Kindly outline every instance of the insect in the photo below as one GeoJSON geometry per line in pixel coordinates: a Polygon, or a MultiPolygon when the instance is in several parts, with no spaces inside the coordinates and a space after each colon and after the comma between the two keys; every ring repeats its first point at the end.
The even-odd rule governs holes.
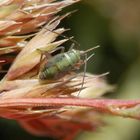
{"type": "MultiPolygon", "coordinates": [[[[47,63],[45,63],[39,72],[39,76],[38,74],[39,79],[41,82],[46,81],[56,80],[61,78],[65,75],[75,70],[80,68],[81,65],[85,64],[85,71],[86,69],[86,64],[89,59],[93,56],[93,54],[91,55],[87,58],[87,53],[98,47],[98,46],[91,48],[85,51],[81,51],[76,49],[71,48],[69,51],[65,52],[63,47],[57,48],[57,51],[59,48],[62,52],[61,53],[49,58],[47,61],[47,63]],[[85,59],[83,60],[82,58],[84,55],[85,59]]],[[[48,55],[47,52],[46,55],[48,55]]]]}

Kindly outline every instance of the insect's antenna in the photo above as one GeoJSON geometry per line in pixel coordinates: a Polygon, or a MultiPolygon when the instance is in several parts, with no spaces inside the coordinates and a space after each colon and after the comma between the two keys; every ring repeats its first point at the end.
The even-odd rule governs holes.
{"type": "Polygon", "coordinates": [[[91,48],[87,50],[82,52],[82,54],[85,54],[91,51],[100,47],[99,45],[96,46],[91,48]]]}
{"type": "Polygon", "coordinates": [[[92,54],[87,58],[85,63],[91,59],[95,54],[92,54]]]}
{"type": "Polygon", "coordinates": [[[80,47],[80,44],[75,40],[71,37],[68,37],[64,35],[60,34],[55,31],[53,31],[45,27],[44,26],[45,29],[60,36],[71,41],[71,42],[75,44],[79,47],[80,47]]]}
{"type": "Polygon", "coordinates": [[[85,60],[86,60],[84,64],[84,72],[82,82],[81,87],[79,91],[78,95],[78,97],[81,92],[83,88],[86,74],[87,66],[87,54],[85,54],[85,60]]]}

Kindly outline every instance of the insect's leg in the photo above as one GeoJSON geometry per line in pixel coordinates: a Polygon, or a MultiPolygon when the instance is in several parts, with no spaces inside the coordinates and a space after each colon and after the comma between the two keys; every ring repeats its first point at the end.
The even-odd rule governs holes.
{"type": "Polygon", "coordinates": [[[32,76],[30,77],[33,77],[39,74],[39,71],[41,66],[41,62],[43,59],[43,55],[45,55],[45,59],[51,58],[52,57],[47,51],[39,49],[36,50],[41,54],[39,62],[39,67],[36,73],[37,74],[35,74],[32,76]]]}
{"type": "MultiPolygon", "coordinates": [[[[88,54],[83,55],[85,56],[84,61],[84,73],[82,82],[81,89],[83,88],[84,82],[86,76],[87,64],[88,60],[90,60],[94,55],[95,54],[91,54],[88,58],[87,55],[88,54]]],[[[80,90],[79,93],[81,92],[80,90]]]]}
{"type": "Polygon", "coordinates": [[[85,55],[84,53],[84,58],[85,56],[84,61],[84,63],[83,61],[78,64],[77,66],[78,68],[83,64],[84,64],[84,72],[82,81],[80,90],[79,91],[78,96],[83,88],[84,82],[86,76],[87,62],[90,58],[94,56],[94,54],[91,54],[88,58],[86,53],[85,55]]]}
{"type": "Polygon", "coordinates": [[[36,50],[41,54],[39,64],[39,69],[40,69],[42,58],[43,60],[43,55],[45,55],[45,59],[48,59],[52,57],[48,52],[48,51],[43,50],[39,49],[36,50]]]}
{"type": "Polygon", "coordinates": [[[41,54],[40,61],[40,63],[43,58],[43,54],[45,57],[46,58],[48,59],[52,57],[48,52],[48,51],[41,49],[37,49],[37,51],[41,54]]]}
{"type": "Polygon", "coordinates": [[[84,84],[85,76],[87,68],[87,54],[84,55],[85,57],[84,61],[85,59],[84,66],[84,72],[82,82],[81,87],[78,94],[78,97],[80,93],[83,88],[84,84]]]}
{"type": "Polygon", "coordinates": [[[65,48],[62,46],[59,47],[53,50],[53,52],[60,50],[62,54],[63,52],[64,54],[65,48]]]}

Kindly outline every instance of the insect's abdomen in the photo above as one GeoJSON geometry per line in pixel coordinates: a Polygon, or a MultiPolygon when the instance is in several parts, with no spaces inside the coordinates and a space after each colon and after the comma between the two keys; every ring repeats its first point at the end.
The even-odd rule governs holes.
{"type": "Polygon", "coordinates": [[[69,52],[59,54],[55,56],[48,60],[47,64],[45,65],[44,66],[42,70],[40,71],[39,75],[39,79],[42,80],[52,80],[57,79],[64,75],[66,73],[72,68],[73,68],[76,63],[79,62],[80,58],[80,51],[76,50],[72,49],[74,50],[67,51],[69,52]]]}

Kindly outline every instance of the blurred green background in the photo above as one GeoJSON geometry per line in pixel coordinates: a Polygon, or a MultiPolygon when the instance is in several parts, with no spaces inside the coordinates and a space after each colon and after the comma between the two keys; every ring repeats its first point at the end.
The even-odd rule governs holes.
{"type": "MultiPolygon", "coordinates": [[[[62,25],[67,28],[72,28],[67,34],[69,36],[74,36],[77,41],[81,44],[81,49],[86,49],[98,45],[102,46],[95,51],[95,55],[88,63],[88,72],[91,72],[95,74],[100,74],[109,71],[110,73],[107,77],[109,83],[116,85],[118,87],[114,93],[108,95],[109,98],[134,99],[138,99],[140,96],[140,0],[83,0],[81,2],[64,10],[63,12],[70,11],[78,8],[78,12],[74,13],[71,17],[64,20],[62,25]]],[[[94,133],[82,133],[76,140],[140,140],[140,135],[139,131],[140,127],[140,122],[135,120],[111,116],[106,116],[105,118],[106,126],[98,130],[94,133]]],[[[16,122],[12,121],[8,121],[4,119],[0,119],[0,133],[1,139],[6,140],[20,140],[24,139],[29,140],[47,140],[47,138],[41,138],[32,136],[24,131],[16,122]]]]}

